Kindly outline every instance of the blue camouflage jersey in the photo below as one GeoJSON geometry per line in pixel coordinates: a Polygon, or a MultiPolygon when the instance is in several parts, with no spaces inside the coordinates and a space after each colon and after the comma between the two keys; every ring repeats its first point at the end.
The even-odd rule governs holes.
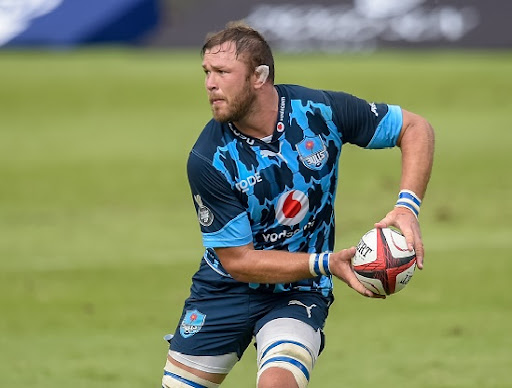
{"type": "Polygon", "coordinates": [[[320,292],[327,297],[332,291],[331,277],[321,276],[287,284],[248,284],[236,282],[222,266],[215,252],[216,247],[234,247],[253,243],[256,250],[281,250],[307,253],[333,251],[335,242],[335,222],[334,209],[340,153],[345,142],[372,149],[395,146],[402,127],[402,112],[399,106],[370,103],[345,93],[310,89],[294,85],[275,85],[279,98],[279,103],[276,128],[269,142],[247,136],[239,132],[233,123],[220,123],[212,119],[201,133],[190,154],[188,162],[188,176],[206,250],[200,270],[194,276],[192,289],[207,285],[210,279],[225,292],[232,290],[254,292],[283,292],[293,290],[320,292]]]}

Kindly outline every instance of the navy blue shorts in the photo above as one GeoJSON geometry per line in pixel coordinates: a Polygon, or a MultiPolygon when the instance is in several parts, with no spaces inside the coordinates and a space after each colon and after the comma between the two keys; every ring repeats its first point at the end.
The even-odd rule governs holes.
{"type": "Polygon", "coordinates": [[[236,352],[240,359],[255,334],[268,322],[277,318],[294,318],[304,322],[317,330],[323,328],[328,314],[328,309],[333,300],[333,296],[325,297],[320,292],[300,291],[291,291],[276,293],[264,293],[252,290],[245,284],[233,281],[229,284],[224,281],[218,284],[214,282],[201,283],[200,279],[193,279],[193,285],[191,289],[191,295],[186,301],[180,320],[170,344],[170,350],[194,356],[213,356],[236,352]]]}

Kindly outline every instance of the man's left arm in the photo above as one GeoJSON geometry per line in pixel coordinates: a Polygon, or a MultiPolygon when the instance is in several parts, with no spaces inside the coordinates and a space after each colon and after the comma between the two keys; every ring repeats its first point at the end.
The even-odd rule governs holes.
{"type": "MultiPolygon", "coordinates": [[[[432,127],[427,120],[420,116],[402,109],[403,121],[402,128],[397,143],[401,150],[402,156],[402,170],[400,186],[400,190],[410,190],[421,200],[423,199],[431,173],[433,164],[434,144],[434,132],[432,127]]],[[[394,207],[382,220],[375,224],[375,227],[385,227],[394,226],[401,230],[405,237],[409,247],[415,249],[417,258],[417,265],[419,269],[423,268],[424,249],[418,220],[414,212],[406,207],[394,207]]]]}

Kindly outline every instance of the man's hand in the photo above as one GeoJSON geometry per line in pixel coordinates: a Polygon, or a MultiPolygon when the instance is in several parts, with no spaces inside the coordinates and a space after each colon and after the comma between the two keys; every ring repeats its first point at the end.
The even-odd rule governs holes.
{"type": "Polygon", "coordinates": [[[352,262],[352,258],[356,252],[356,248],[354,247],[331,253],[329,267],[332,274],[344,282],[353,289],[363,296],[374,298],[385,298],[385,296],[376,294],[367,289],[357,278],[353,269],[352,262]]]}
{"type": "Polygon", "coordinates": [[[393,226],[399,229],[405,237],[407,244],[409,250],[415,249],[418,269],[423,269],[424,250],[419,223],[414,214],[408,209],[400,207],[396,207],[388,213],[381,221],[375,223],[375,227],[382,228],[393,226]]]}

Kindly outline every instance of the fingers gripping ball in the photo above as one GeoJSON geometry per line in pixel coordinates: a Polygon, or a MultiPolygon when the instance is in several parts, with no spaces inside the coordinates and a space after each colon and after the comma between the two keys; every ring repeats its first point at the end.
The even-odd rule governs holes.
{"type": "Polygon", "coordinates": [[[374,228],[366,233],[361,239],[357,247],[356,253],[352,260],[353,267],[357,277],[366,288],[379,295],[390,295],[398,292],[404,288],[409,282],[413,275],[416,265],[416,255],[414,251],[408,250],[406,241],[404,236],[396,230],[389,228],[374,228]]]}

